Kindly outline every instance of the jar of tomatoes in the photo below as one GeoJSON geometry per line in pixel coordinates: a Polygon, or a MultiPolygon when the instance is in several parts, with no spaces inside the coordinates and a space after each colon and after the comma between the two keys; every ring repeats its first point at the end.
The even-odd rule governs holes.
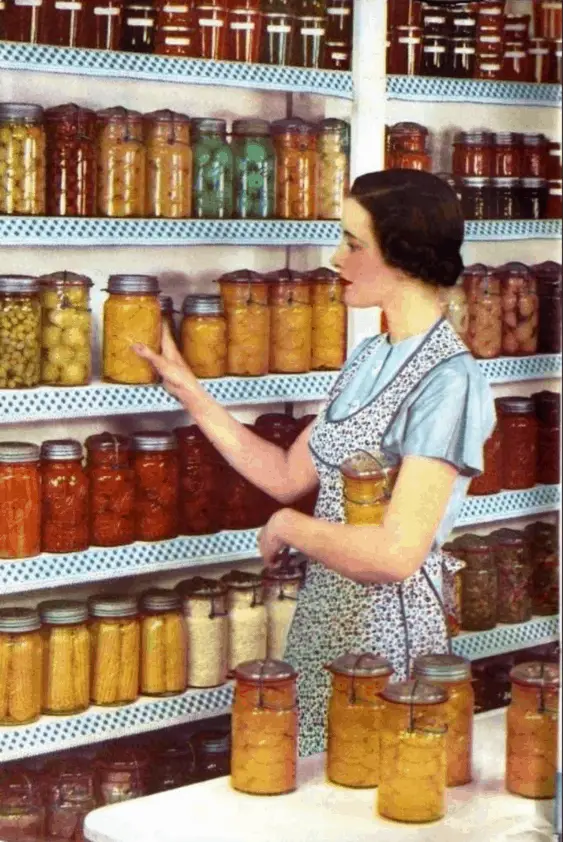
{"type": "Polygon", "coordinates": [[[473,478],[468,489],[468,494],[473,495],[486,495],[499,493],[502,489],[502,449],[500,431],[497,424],[491,435],[485,443],[483,451],[483,459],[484,465],[482,474],[473,478]]]}
{"type": "Polygon", "coordinates": [[[558,525],[537,521],[526,527],[525,532],[529,545],[532,567],[532,613],[542,616],[549,616],[559,613],[559,550],[558,525]]]}
{"type": "Polygon", "coordinates": [[[146,181],[146,197],[145,212],[149,217],[186,218],[191,216],[192,206],[192,152],[190,142],[190,120],[188,116],[165,109],[143,115],[147,170],[146,181]]]}
{"type": "Polygon", "coordinates": [[[142,217],[145,213],[145,186],[146,152],[143,140],[143,121],[141,113],[118,106],[97,112],[97,215],[105,217],[142,217]]]}
{"type": "MultiPolygon", "coordinates": [[[[0,685],[2,692],[0,703],[0,725],[23,725],[37,720],[40,716],[42,699],[42,644],[39,615],[35,609],[19,607],[0,607],[0,685]]],[[[0,811],[0,827],[2,823],[2,815],[0,811]]]]}
{"type": "Polygon", "coordinates": [[[492,546],[497,568],[498,584],[497,620],[501,623],[511,624],[525,622],[531,618],[531,571],[529,548],[528,543],[523,533],[516,530],[503,528],[492,532],[487,538],[488,543],[492,546]]]}
{"type": "Polygon", "coordinates": [[[228,9],[227,0],[196,0],[195,8],[198,25],[199,43],[197,53],[198,57],[222,62],[226,57],[228,9]]]}
{"type": "Polygon", "coordinates": [[[559,353],[561,349],[562,321],[562,269],[561,265],[552,261],[547,262],[530,267],[538,282],[539,305],[538,348],[538,353],[559,353]]]}
{"type": "Polygon", "coordinates": [[[324,267],[320,267],[309,274],[312,282],[312,306],[311,369],[316,370],[339,370],[345,362],[347,347],[347,309],[343,299],[344,295],[344,285],[338,273],[324,267]]]}
{"type": "Polygon", "coordinates": [[[138,275],[114,275],[109,277],[108,286],[109,296],[104,306],[103,331],[103,378],[109,382],[136,385],[154,383],[157,377],[151,365],[137,354],[131,347],[133,343],[142,343],[158,354],[160,347],[162,317],[158,298],[159,292],[158,279],[152,276],[138,275]]]}
{"type": "Polygon", "coordinates": [[[41,447],[42,505],[42,548],[43,552],[62,553],[77,552],[86,549],[89,544],[88,478],[82,463],[83,451],[80,442],[70,439],[44,441],[41,447]]]}
{"type": "Polygon", "coordinates": [[[131,442],[127,437],[105,432],[87,438],[85,443],[88,455],[87,468],[89,483],[90,544],[98,546],[120,546],[134,542],[134,476],[131,463],[131,442]]]}
{"type": "Polygon", "coordinates": [[[199,45],[199,36],[195,0],[156,0],[156,10],[154,48],[155,53],[168,56],[187,57],[196,57],[199,45]]]}
{"type": "Polygon", "coordinates": [[[502,320],[502,350],[504,355],[513,356],[536,354],[538,339],[538,315],[539,309],[536,280],[533,274],[524,264],[513,262],[505,265],[496,270],[495,277],[500,278],[501,288],[502,320]]]}
{"type": "Polygon", "coordinates": [[[497,400],[497,405],[502,442],[503,480],[503,488],[512,490],[532,488],[537,480],[537,421],[535,415],[534,401],[530,398],[522,397],[504,397],[497,400]]]}
{"type": "Polygon", "coordinates": [[[86,3],[84,10],[85,23],[84,28],[84,46],[95,49],[110,50],[118,50],[120,46],[124,14],[124,0],[96,0],[96,3],[86,3]]]}
{"type": "Polygon", "coordinates": [[[94,112],[71,103],[47,109],[45,113],[46,139],[46,213],[50,216],[96,216],[96,116],[94,112]]]}
{"type": "Polygon", "coordinates": [[[156,696],[176,695],[185,691],[187,684],[187,661],[188,645],[187,630],[181,607],[181,596],[173,590],[153,588],[143,593],[140,602],[141,622],[140,692],[145,695],[156,696]]]}
{"type": "Polygon", "coordinates": [[[43,626],[42,630],[43,648],[43,689],[42,712],[51,715],[67,715],[79,713],[87,709],[90,702],[90,633],[87,625],[88,609],[86,603],[73,600],[50,600],[39,604],[38,608],[43,626]]]}
{"type": "Polygon", "coordinates": [[[271,127],[276,155],[276,216],[285,219],[314,219],[317,215],[317,194],[318,186],[317,177],[318,163],[317,140],[317,127],[299,118],[291,118],[272,122],[271,127]]]}
{"type": "Polygon", "coordinates": [[[452,165],[454,176],[489,178],[493,173],[493,136],[487,132],[460,132],[455,135],[452,165]]]}
{"type": "Polygon", "coordinates": [[[474,264],[464,270],[462,277],[467,299],[469,322],[467,341],[469,347],[476,358],[494,358],[500,355],[502,350],[502,308],[500,279],[483,264],[474,264]]]}
{"type": "Polygon", "coordinates": [[[33,215],[43,215],[45,211],[46,196],[45,183],[45,137],[43,109],[39,105],[5,102],[0,104],[0,156],[3,161],[10,162],[6,167],[0,180],[0,214],[33,215]]]}
{"type": "Polygon", "coordinates": [[[226,58],[231,61],[254,62],[259,62],[262,19],[261,0],[232,0],[229,9],[227,22],[226,45],[226,58]]]}
{"type": "Polygon", "coordinates": [[[40,551],[41,505],[41,485],[39,469],[39,447],[33,444],[18,442],[0,442],[0,487],[2,491],[0,507],[0,560],[24,558],[38,555],[40,551]]]}
{"type": "Polygon", "coordinates": [[[85,385],[90,381],[91,369],[91,328],[90,289],[93,285],[91,279],[86,276],[70,272],[63,271],[40,277],[42,320],[42,354],[41,377],[42,383],[72,386],[85,385]]]}
{"type": "Polygon", "coordinates": [[[542,484],[558,484],[560,480],[560,454],[561,432],[561,397],[559,393],[544,390],[532,395],[534,400],[536,417],[538,422],[537,481],[542,484]]]}
{"type": "Polygon", "coordinates": [[[232,149],[234,157],[234,177],[235,215],[239,218],[251,218],[264,219],[273,217],[275,212],[275,188],[276,164],[274,147],[270,134],[270,125],[267,121],[258,119],[233,120],[232,129],[232,149]]]}
{"type": "Polygon", "coordinates": [[[176,428],[175,432],[178,443],[179,469],[179,533],[191,535],[208,535],[217,532],[220,527],[220,512],[223,499],[222,492],[224,463],[218,452],[195,424],[185,427],[176,428]]]}
{"type": "Polygon", "coordinates": [[[341,219],[344,199],[349,189],[349,170],[350,126],[346,121],[328,118],[318,123],[318,162],[319,166],[318,179],[318,218],[334,220],[341,219]]]}
{"type": "Polygon", "coordinates": [[[233,199],[234,163],[233,152],[226,138],[226,120],[195,117],[192,121],[193,143],[193,214],[195,218],[214,218],[221,219],[233,217],[233,199]]]}
{"type": "Polygon", "coordinates": [[[183,317],[181,329],[181,352],[186,362],[195,375],[200,378],[215,378],[224,376],[227,372],[227,326],[221,297],[212,295],[187,295],[183,303],[183,317]]]}
{"type": "Polygon", "coordinates": [[[304,373],[311,369],[312,310],[311,303],[311,286],[308,277],[289,270],[281,270],[268,275],[270,316],[271,320],[270,345],[270,371],[278,373],[304,373]]]}
{"type": "Polygon", "coordinates": [[[293,0],[262,0],[262,27],[260,57],[261,63],[283,66],[291,64],[294,32],[296,28],[296,20],[293,0]]]}
{"type": "Polygon", "coordinates": [[[132,438],[133,458],[133,467],[135,478],[135,496],[134,500],[135,522],[135,539],[145,541],[157,541],[176,537],[178,526],[178,465],[177,444],[175,436],[171,433],[156,431],[145,431],[133,434],[132,438]]]}
{"type": "Polygon", "coordinates": [[[255,376],[267,374],[269,366],[270,340],[270,312],[268,304],[268,282],[261,276],[246,269],[222,275],[218,281],[220,287],[227,324],[227,373],[232,375],[255,376]]]}
{"type": "Polygon", "coordinates": [[[154,49],[154,37],[156,10],[154,0],[124,0],[123,18],[120,45],[120,49],[127,52],[144,53],[152,53],[154,49]]]}

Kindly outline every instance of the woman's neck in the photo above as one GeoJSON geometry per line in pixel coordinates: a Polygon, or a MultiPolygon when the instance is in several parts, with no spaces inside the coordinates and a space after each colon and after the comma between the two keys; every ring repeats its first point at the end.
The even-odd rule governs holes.
{"type": "Polygon", "coordinates": [[[395,344],[403,340],[426,332],[442,315],[442,308],[437,289],[416,281],[408,281],[400,286],[400,290],[385,307],[385,313],[389,328],[389,340],[391,344],[395,344]]]}

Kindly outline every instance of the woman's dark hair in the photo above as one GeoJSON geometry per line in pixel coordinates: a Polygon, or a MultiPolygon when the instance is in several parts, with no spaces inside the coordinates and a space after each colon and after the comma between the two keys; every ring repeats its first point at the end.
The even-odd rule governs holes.
{"type": "Polygon", "coordinates": [[[464,222],[461,206],[455,193],[446,182],[431,174],[413,170],[392,169],[362,175],[354,181],[350,194],[370,215],[375,234],[385,260],[388,264],[430,284],[445,287],[453,286],[463,270],[463,263],[460,252],[464,237],[464,222]]]}

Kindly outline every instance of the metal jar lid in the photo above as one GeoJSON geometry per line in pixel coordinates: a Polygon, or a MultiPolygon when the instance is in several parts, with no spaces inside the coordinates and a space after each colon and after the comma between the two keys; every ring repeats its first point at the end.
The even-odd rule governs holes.
{"type": "Polygon", "coordinates": [[[197,576],[189,579],[183,580],[177,583],[175,587],[176,592],[183,598],[187,600],[194,598],[204,598],[211,599],[225,596],[227,590],[225,585],[219,580],[197,576]]]}
{"type": "Polygon", "coordinates": [[[538,133],[524,133],[522,137],[524,145],[529,146],[539,146],[543,145],[547,143],[547,139],[544,134],[538,133]]]}
{"type": "Polygon", "coordinates": [[[163,431],[145,431],[136,433],[131,436],[133,450],[140,452],[157,452],[172,451],[177,449],[177,442],[175,436],[171,433],[163,431]]]}
{"type": "Polygon", "coordinates": [[[501,146],[510,146],[522,143],[522,133],[506,132],[497,132],[492,135],[493,139],[494,145],[501,146]]]}
{"type": "Polygon", "coordinates": [[[100,110],[96,112],[96,116],[97,120],[103,123],[142,123],[143,115],[138,111],[126,109],[122,106],[116,106],[100,110]]]}
{"type": "Polygon", "coordinates": [[[104,432],[89,436],[85,442],[86,450],[100,450],[106,452],[122,453],[131,449],[131,441],[127,436],[113,434],[108,432],[104,432]]]}
{"type": "Polygon", "coordinates": [[[230,750],[231,737],[229,732],[215,731],[199,733],[195,737],[199,749],[205,753],[214,754],[224,754],[230,750]]]}
{"type": "Polygon", "coordinates": [[[342,279],[339,273],[326,267],[319,267],[318,269],[312,270],[308,273],[311,280],[316,284],[338,283],[342,283],[342,279]]]}
{"type": "Polygon", "coordinates": [[[464,187],[477,188],[482,188],[492,186],[492,179],[484,177],[462,177],[461,182],[464,187]]]}
{"type": "Polygon", "coordinates": [[[179,610],[181,606],[181,598],[179,594],[173,590],[154,588],[144,592],[141,596],[140,604],[142,609],[153,612],[162,612],[179,610]]]}
{"type": "Polygon", "coordinates": [[[337,658],[330,663],[327,668],[333,673],[352,677],[365,678],[374,678],[387,676],[392,674],[394,670],[390,662],[381,656],[369,652],[361,653],[357,653],[349,652],[337,658]]]}
{"type": "Polygon", "coordinates": [[[222,576],[221,580],[227,588],[238,590],[250,590],[262,585],[262,579],[260,575],[249,572],[244,572],[237,570],[233,570],[222,576]]]}
{"type": "Polygon", "coordinates": [[[83,455],[82,443],[72,439],[60,439],[58,440],[48,440],[44,442],[41,447],[41,459],[49,461],[68,461],[82,459],[83,455]]]}
{"type": "Polygon", "coordinates": [[[526,189],[536,189],[547,188],[547,182],[545,179],[537,178],[521,178],[521,186],[526,189]]]}
{"type": "Polygon", "coordinates": [[[223,307],[222,300],[220,296],[204,294],[196,294],[194,295],[187,295],[184,299],[182,306],[183,315],[223,315],[223,307]]]}
{"type": "Polygon", "coordinates": [[[520,178],[504,177],[496,177],[492,179],[493,186],[497,188],[516,188],[520,183],[520,178]]]}
{"type": "Polygon", "coordinates": [[[34,444],[21,442],[0,442],[0,464],[27,463],[38,462],[40,458],[40,450],[39,446],[34,444]]]}
{"type": "Polygon", "coordinates": [[[560,687],[560,676],[559,665],[555,663],[531,662],[526,662],[517,665],[511,669],[509,678],[513,682],[522,685],[531,687],[556,688],[560,687]]]}
{"type": "Polygon", "coordinates": [[[251,270],[237,270],[232,272],[226,273],[220,276],[217,281],[218,284],[227,283],[248,284],[253,283],[265,283],[264,277],[258,273],[251,270]]]}
{"type": "Polygon", "coordinates": [[[4,293],[9,294],[31,294],[38,293],[40,289],[39,280],[34,277],[23,275],[2,275],[0,278],[0,294],[4,293]]]}
{"type": "Polygon", "coordinates": [[[488,132],[458,132],[454,138],[454,144],[476,145],[490,145],[493,141],[493,135],[488,132]]]}
{"type": "Polygon", "coordinates": [[[413,134],[413,133],[425,136],[429,134],[427,127],[424,126],[415,122],[406,121],[402,121],[391,126],[389,130],[390,134],[395,135],[413,134]]]}
{"type": "Polygon", "coordinates": [[[158,278],[154,276],[129,274],[124,275],[113,275],[109,277],[108,284],[108,292],[111,294],[151,294],[158,295],[159,291],[158,278]]]}
{"type": "Polygon", "coordinates": [[[359,451],[345,459],[340,466],[341,472],[347,477],[355,479],[363,479],[382,476],[387,477],[397,471],[397,466],[390,465],[388,461],[380,451],[359,451]]]}
{"type": "Polygon", "coordinates": [[[395,703],[418,705],[430,705],[444,703],[448,697],[447,691],[433,684],[418,680],[409,680],[388,684],[380,696],[386,700],[395,703]]]}
{"type": "Polygon", "coordinates": [[[463,657],[452,654],[430,654],[415,658],[413,665],[412,672],[413,678],[426,680],[429,682],[454,682],[470,680],[472,676],[471,669],[471,662],[463,657]]]}
{"type": "Polygon", "coordinates": [[[138,605],[135,597],[123,595],[110,594],[104,595],[93,595],[88,601],[88,607],[91,616],[99,618],[123,618],[135,616],[138,612],[138,605]]]}
{"type": "Polygon", "coordinates": [[[226,134],[226,120],[209,118],[191,118],[191,125],[196,133],[209,133],[226,134]]]}
{"type": "Polygon", "coordinates": [[[511,396],[513,397],[507,397],[499,398],[496,402],[497,407],[503,414],[534,413],[534,402],[532,398],[511,396]]]}
{"type": "Polygon", "coordinates": [[[42,602],[38,605],[38,609],[42,622],[51,625],[68,625],[86,622],[88,618],[88,605],[84,602],[73,600],[51,600],[42,602]]]}
{"type": "Polygon", "coordinates": [[[302,572],[300,567],[291,558],[291,562],[287,565],[281,565],[277,567],[271,567],[265,568],[262,572],[262,582],[267,585],[274,583],[279,583],[300,582],[302,579],[302,572]]]}
{"type": "Polygon", "coordinates": [[[35,609],[20,607],[7,607],[0,609],[0,632],[8,634],[30,632],[38,630],[41,626],[39,614],[35,609]]]}
{"type": "Polygon", "coordinates": [[[184,124],[188,124],[191,122],[189,116],[169,109],[160,109],[142,115],[144,120],[148,122],[184,124]]]}
{"type": "Polygon", "coordinates": [[[0,104],[0,122],[15,121],[29,123],[37,123],[42,121],[44,113],[43,107],[35,104],[5,102],[0,104]]]}
{"type": "Polygon", "coordinates": [[[266,279],[269,284],[288,284],[293,285],[306,284],[310,284],[310,278],[309,274],[286,268],[277,270],[268,273],[266,279]]]}
{"type": "Polygon", "coordinates": [[[480,263],[476,263],[469,266],[465,267],[462,273],[462,277],[482,276],[486,276],[488,272],[488,267],[484,264],[480,263]]]}
{"type": "Polygon", "coordinates": [[[317,132],[320,134],[339,134],[346,144],[349,143],[350,131],[350,124],[346,121],[335,118],[325,118],[317,123],[317,132]]]}
{"type": "Polygon", "coordinates": [[[63,270],[44,275],[38,278],[41,287],[50,286],[58,286],[60,285],[78,287],[85,287],[89,288],[93,286],[93,281],[87,276],[69,271],[63,270]]]}
{"type": "Polygon", "coordinates": [[[264,137],[270,135],[270,123],[265,120],[254,118],[242,119],[234,120],[232,124],[232,132],[234,135],[257,136],[264,137]]]}
{"type": "Polygon", "coordinates": [[[518,547],[526,545],[526,540],[523,532],[508,528],[501,528],[490,533],[487,537],[487,543],[488,543],[494,546],[509,546],[518,547]]]}
{"type": "Polygon", "coordinates": [[[286,134],[316,135],[317,131],[316,126],[300,118],[295,117],[293,118],[289,118],[277,120],[271,123],[271,131],[273,135],[286,134]]]}
{"type": "Polygon", "coordinates": [[[247,661],[240,664],[234,669],[233,673],[235,678],[254,682],[273,683],[297,678],[297,673],[289,663],[283,661],[266,658],[262,659],[247,661]]]}
{"type": "Polygon", "coordinates": [[[174,312],[174,305],[173,300],[171,296],[167,295],[159,294],[159,303],[161,312],[166,314],[174,312]]]}

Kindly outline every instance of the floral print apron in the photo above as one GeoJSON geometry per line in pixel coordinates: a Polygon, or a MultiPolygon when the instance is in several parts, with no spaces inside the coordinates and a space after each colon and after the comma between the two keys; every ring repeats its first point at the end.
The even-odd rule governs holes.
{"type": "MultiPolygon", "coordinates": [[[[402,582],[386,584],[362,584],[348,579],[313,560],[309,561],[305,585],[301,591],[289,635],[285,659],[299,671],[300,755],[307,756],[325,750],[326,716],[330,678],[324,666],[347,651],[369,651],[384,655],[394,666],[393,680],[403,680],[408,676],[412,659],[422,654],[448,652],[450,643],[444,607],[436,581],[440,580],[443,567],[451,572],[461,566],[439,550],[433,550],[417,572],[402,582]]],[[[318,416],[311,433],[310,450],[321,481],[315,516],[331,522],[344,522],[343,489],[339,467],[343,460],[360,449],[378,450],[403,401],[429,372],[444,361],[469,351],[443,318],[434,327],[420,345],[398,370],[392,379],[369,404],[341,420],[329,420],[326,405],[318,416]]],[[[378,335],[342,373],[329,395],[327,407],[353,378],[357,370],[386,339],[378,335]]]]}

